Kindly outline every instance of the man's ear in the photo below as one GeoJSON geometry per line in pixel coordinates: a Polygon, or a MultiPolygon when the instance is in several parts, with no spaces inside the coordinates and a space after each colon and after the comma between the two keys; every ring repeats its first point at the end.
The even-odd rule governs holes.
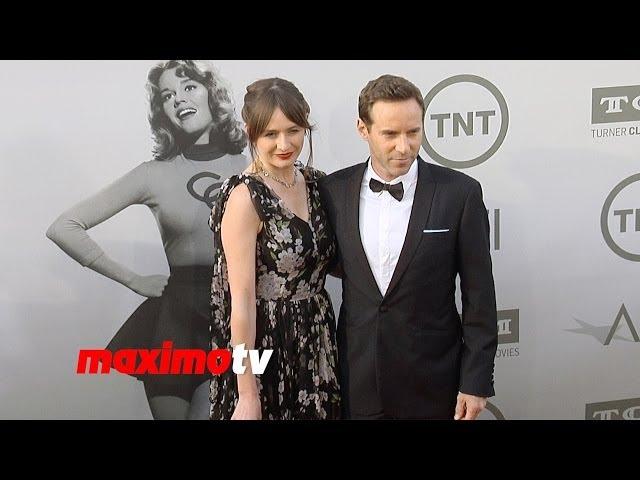
{"type": "Polygon", "coordinates": [[[360,135],[364,140],[368,140],[369,132],[369,131],[365,123],[362,119],[358,118],[357,123],[357,129],[360,135]]]}

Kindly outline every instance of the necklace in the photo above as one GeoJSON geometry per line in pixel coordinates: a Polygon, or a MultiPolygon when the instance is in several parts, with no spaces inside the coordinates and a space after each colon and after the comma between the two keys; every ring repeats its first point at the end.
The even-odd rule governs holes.
{"type": "Polygon", "coordinates": [[[270,178],[277,182],[281,184],[288,189],[292,187],[296,184],[297,172],[294,166],[293,182],[289,183],[272,174],[268,172],[263,168],[261,168],[260,174],[264,176],[266,178],[270,178]]]}

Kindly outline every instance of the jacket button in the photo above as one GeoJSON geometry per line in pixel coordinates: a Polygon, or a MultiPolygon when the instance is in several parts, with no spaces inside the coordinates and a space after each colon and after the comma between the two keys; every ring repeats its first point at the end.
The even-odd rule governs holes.
{"type": "Polygon", "coordinates": [[[381,305],[379,308],[379,312],[384,313],[388,311],[388,307],[385,305],[381,305]]]}

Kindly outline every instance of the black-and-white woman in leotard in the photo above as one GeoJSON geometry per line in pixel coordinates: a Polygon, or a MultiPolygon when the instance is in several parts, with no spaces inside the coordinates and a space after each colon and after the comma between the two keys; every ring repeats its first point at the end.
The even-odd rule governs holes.
{"type": "MultiPolygon", "coordinates": [[[[150,105],[149,119],[155,143],[154,159],[140,164],[100,191],[64,212],[48,229],[47,236],[77,262],[122,284],[148,299],[133,313],[106,347],[113,352],[126,348],[142,349],[161,348],[163,341],[172,340],[174,349],[185,348],[209,350],[209,302],[213,253],[212,238],[208,223],[214,196],[227,178],[243,171],[249,163],[242,152],[246,144],[245,134],[236,118],[229,91],[222,79],[206,61],[165,61],[149,70],[147,86],[150,105]],[[86,231],[110,218],[127,207],[141,203],[149,207],[157,222],[170,270],[170,275],[139,275],[112,259],[88,235],[86,231]]],[[[155,419],[207,419],[209,407],[208,392],[209,375],[136,375],[143,382],[152,414],[155,419]]]]}

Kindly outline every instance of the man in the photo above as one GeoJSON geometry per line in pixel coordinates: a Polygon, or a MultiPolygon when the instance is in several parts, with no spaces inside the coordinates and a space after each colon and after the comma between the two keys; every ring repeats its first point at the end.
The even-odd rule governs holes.
{"type": "Polygon", "coordinates": [[[360,94],[357,128],[362,138],[368,142],[370,153],[368,161],[336,172],[322,179],[320,185],[323,203],[336,234],[342,278],[343,296],[337,331],[344,417],[358,419],[400,418],[475,419],[486,405],[486,398],[494,395],[493,380],[494,358],[497,346],[497,315],[489,245],[489,226],[480,183],[459,172],[424,162],[418,155],[422,139],[425,110],[423,98],[418,88],[406,79],[385,74],[367,84],[360,94]],[[459,273],[461,281],[462,317],[458,314],[455,303],[455,279],[459,273]]]}

